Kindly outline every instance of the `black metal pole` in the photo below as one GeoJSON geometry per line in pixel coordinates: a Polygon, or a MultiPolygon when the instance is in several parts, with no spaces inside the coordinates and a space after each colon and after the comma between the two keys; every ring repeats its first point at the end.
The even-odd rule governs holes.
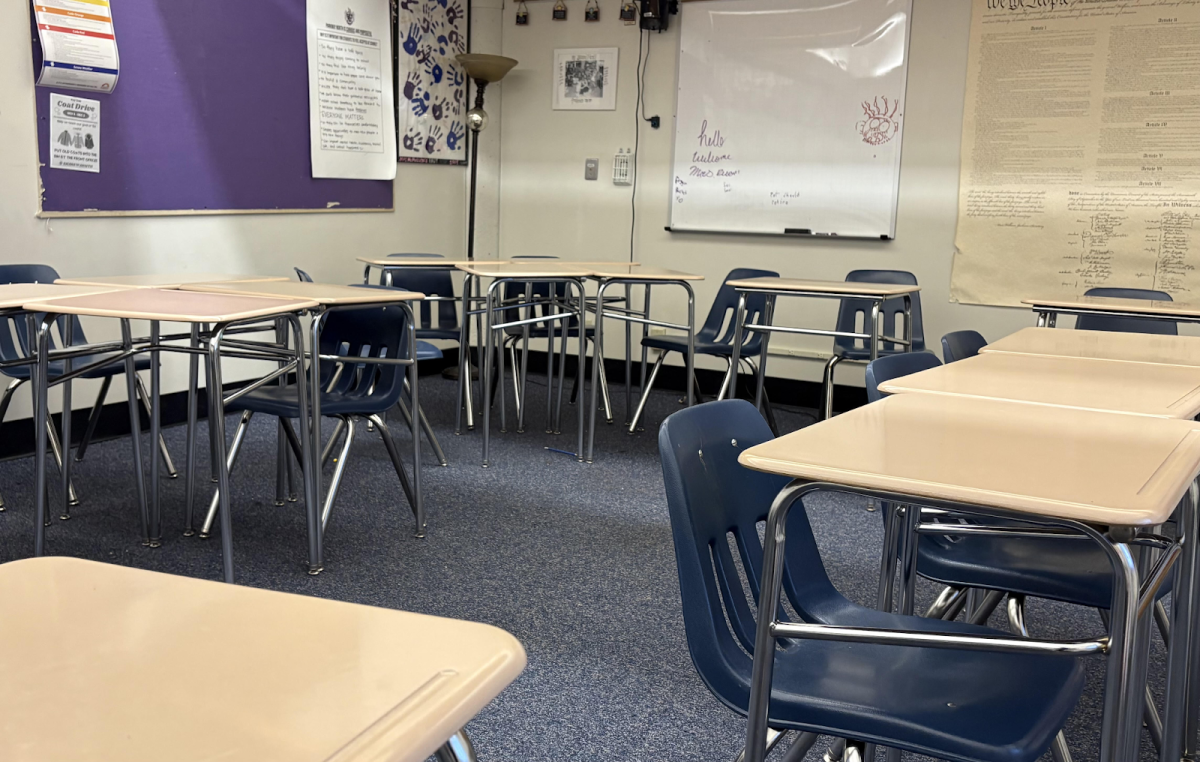
{"type": "Polygon", "coordinates": [[[478,145],[480,133],[476,132],[472,135],[470,186],[469,217],[468,244],[468,261],[474,261],[475,221],[476,215],[477,168],[478,145]]]}

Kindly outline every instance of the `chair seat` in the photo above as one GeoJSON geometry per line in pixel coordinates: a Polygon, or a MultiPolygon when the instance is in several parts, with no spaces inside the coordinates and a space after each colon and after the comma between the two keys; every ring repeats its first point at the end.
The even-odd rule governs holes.
{"type": "MultiPolygon", "coordinates": [[[[226,411],[250,410],[257,414],[265,414],[289,418],[299,418],[299,409],[296,397],[296,389],[294,385],[279,386],[275,385],[266,385],[234,400],[226,405],[226,411]]],[[[347,394],[336,392],[322,392],[321,397],[321,412],[323,416],[383,414],[396,403],[378,395],[347,394]]]]}
{"type": "MultiPolygon", "coordinates": [[[[106,365],[83,374],[78,378],[85,379],[99,379],[124,374],[126,365],[122,362],[106,365]]],[[[74,358],[72,367],[77,369],[106,358],[112,358],[117,353],[105,353],[74,358]]],[[[26,365],[12,367],[4,369],[3,374],[16,379],[29,380],[33,367],[26,365]]],[[[49,362],[49,375],[52,380],[64,374],[65,363],[61,361],[49,362]]],[[[151,367],[151,361],[149,357],[135,357],[135,366],[137,371],[145,371],[151,367]]]]}
{"type": "MultiPolygon", "coordinates": [[[[1104,552],[1089,540],[977,537],[964,537],[953,543],[932,536],[923,538],[919,547],[918,574],[944,584],[1001,590],[1100,609],[1109,609],[1112,598],[1112,568],[1104,552]]],[[[1159,596],[1165,595],[1172,587],[1170,579],[1160,588],[1159,596]]]]}
{"type": "Polygon", "coordinates": [[[417,361],[440,359],[443,357],[442,351],[434,345],[424,341],[418,341],[416,357],[417,361]]]}
{"type": "MultiPolygon", "coordinates": [[[[1078,701],[1085,683],[1082,660],[1068,657],[802,640],[777,653],[770,726],[796,729],[872,742],[890,742],[909,751],[965,762],[1033,762],[1043,753],[1078,701]],[[797,686],[804,694],[790,693],[786,686],[797,686]]],[[[749,672],[744,682],[749,691],[749,672]]]]}
{"type": "MultiPolygon", "coordinates": [[[[641,342],[644,347],[677,352],[687,355],[687,337],[663,336],[652,336],[646,338],[641,342]]],[[[732,356],[732,344],[697,340],[695,344],[696,354],[703,355],[727,357],[732,356]]],[[[756,356],[759,351],[755,350],[750,352],[744,351],[740,352],[740,357],[756,356]]]]}

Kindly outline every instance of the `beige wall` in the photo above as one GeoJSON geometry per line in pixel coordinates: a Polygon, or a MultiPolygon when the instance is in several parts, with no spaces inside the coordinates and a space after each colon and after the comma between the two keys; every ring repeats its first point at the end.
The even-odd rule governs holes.
{"type": "MultiPolygon", "coordinates": [[[[465,247],[466,170],[462,167],[400,164],[395,185],[395,213],[293,214],[37,220],[38,182],[33,79],[26,3],[11,1],[0,4],[0,262],[46,262],[65,274],[127,273],[184,270],[274,273],[291,276],[293,266],[300,266],[322,281],[349,283],[361,279],[361,268],[353,259],[360,254],[383,254],[406,249],[461,254],[465,247]]],[[[171,391],[186,388],[181,357],[164,361],[164,390],[171,391]]],[[[475,19],[497,30],[499,0],[491,10],[486,0],[476,3],[475,19]]],[[[91,403],[96,384],[76,384],[75,405],[81,408],[91,403]]],[[[89,321],[89,338],[112,334],[112,321],[89,321]]],[[[28,415],[28,397],[20,395],[9,414],[10,419],[28,415]]],[[[122,399],[117,384],[112,388],[116,399],[122,399]]]]}
{"type": "MultiPolygon", "coordinates": [[[[662,115],[662,129],[642,126],[637,194],[636,259],[645,264],[699,272],[708,279],[696,288],[701,320],[725,272],[736,266],[762,267],[790,276],[841,280],[849,270],[860,268],[904,269],[914,272],[923,286],[926,339],[939,350],[942,333],[970,327],[994,338],[1033,323],[1032,315],[1024,311],[950,304],[948,294],[956,219],[959,154],[970,3],[960,0],[914,0],[897,237],[891,242],[801,240],[766,237],[667,233],[679,18],[672,18],[669,32],[651,35],[645,94],[646,115],[662,115]]],[[[601,23],[582,23],[584,0],[567,0],[569,21],[552,22],[549,2],[530,3],[531,25],[516,27],[511,6],[504,14],[503,53],[521,62],[504,84],[500,226],[500,256],[550,252],[574,259],[621,259],[629,256],[630,190],[604,179],[618,148],[633,146],[638,31],[619,22],[617,0],[601,0],[601,23]],[[551,111],[551,75],[554,48],[611,46],[620,47],[618,109],[610,112],[551,111]],[[584,160],[591,156],[601,159],[601,180],[589,183],[583,179],[584,160]]],[[[828,339],[777,335],[771,350],[809,356],[772,358],[771,375],[819,379],[820,362],[812,357],[829,351],[828,339]]],[[[781,300],[777,323],[832,328],[833,303],[781,300]]],[[[839,381],[861,382],[861,370],[839,371],[839,381]]],[[[675,320],[687,316],[678,298],[671,304],[675,320]]],[[[614,340],[609,354],[621,347],[614,340]]]]}

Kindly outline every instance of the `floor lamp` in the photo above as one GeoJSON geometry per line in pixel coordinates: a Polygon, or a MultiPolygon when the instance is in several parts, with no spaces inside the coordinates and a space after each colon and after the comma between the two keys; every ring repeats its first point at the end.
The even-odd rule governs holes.
{"type": "Polygon", "coordinates": [[[474,261],[474,253],[477,179],[477,160],[480,134],[488,125],[488,116],[483,107],[485,90],[489,83],[500,81],[518,62],[513,59],[501,56],[486,54],[460,54],[455,57],[467,74],[475,83],[476,90],[474,107],[467,112],[466,118],[467,124],[473,134],[471,144],[471,166],[468,243],[468,259],[474,261]]]}
{"type": "MultiPolygon", "coordinates": [[[[488,116],[483,107],[485,90],[489,83],[500,81],[518,62],[511,58],[487,54],[458,54],[456,58],[476,87],[475,105],[467,112],[466,121],[472,133],[470,165],[470,189],[468,243],[468,260],[474,262],[478,154],[480,134],[488,125],[488,116]]],[[[442,371],[446,378],[459,378],[458,367],[453,366],[442,371]]],[[[468,395],[468,428],[472,428],[472,410],[468,395]]],[[[468,316],[464,315],[462,320],[469,320],[468,316]]],[[[464,346],[460,351],[468,351],[464,346]]],[[[468,365],[471,357],[468,352],[468,365]]]]}

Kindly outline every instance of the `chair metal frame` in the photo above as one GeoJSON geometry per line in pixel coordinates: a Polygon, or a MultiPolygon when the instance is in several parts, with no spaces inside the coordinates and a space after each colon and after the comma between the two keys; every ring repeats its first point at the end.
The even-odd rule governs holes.
{"type": "Polygon", "coordinates": [[[1200,664],[1187,663],[1195,642],[1197,564],[1196,513],[1200,489],[1194,482],[1178,508],[1181,540],[1172,541],[1131,527],[1109,527],[1107,535],[1081,522],[1014,512],[990,507],[794,478],[777,496],[768,514],[763,551],[764,555],[746,740],[746,761],[763,762],[767,741],[768,708],[776,643],[779,638],[802,638],[962,649],[1069,654],[1106,654],[1107,675],[1101,735],[1101,762],[1121,762],[1136,758],[1142,714],[1130,708],[1140,707],[1145,690],[1150,620],[1156,593],[1178,561],[1181,571],[1176,580],[1173,636],[1168,656],[1167,713],[1163,759],[1179,760],[1180,754],[1170,758],[1184,741],[1189,720],[1186,716],[1200,664]],[[1108,637],[1065,642],[896,631],[787,622],[777,618],[782,594],[787,515],[806,495],[831,491],[917,508],[905,511],[901,532],[905,540],[901,554],[901,613],[912,613],[916,572],[916,543],[911,540],[919,533],[964,534],[1043,537],[1062,533],[1079,536],[1099,544],[1113,565],[1112,625],[1108,637]],[[1033,527],[968,525],[937,521],[922,523],[925,508],[979,517],[1016,521],[1033,527]],[[1141,581],[1133,548],[1144,544],[1163,551],[1147,580],[1141,581]]]}

